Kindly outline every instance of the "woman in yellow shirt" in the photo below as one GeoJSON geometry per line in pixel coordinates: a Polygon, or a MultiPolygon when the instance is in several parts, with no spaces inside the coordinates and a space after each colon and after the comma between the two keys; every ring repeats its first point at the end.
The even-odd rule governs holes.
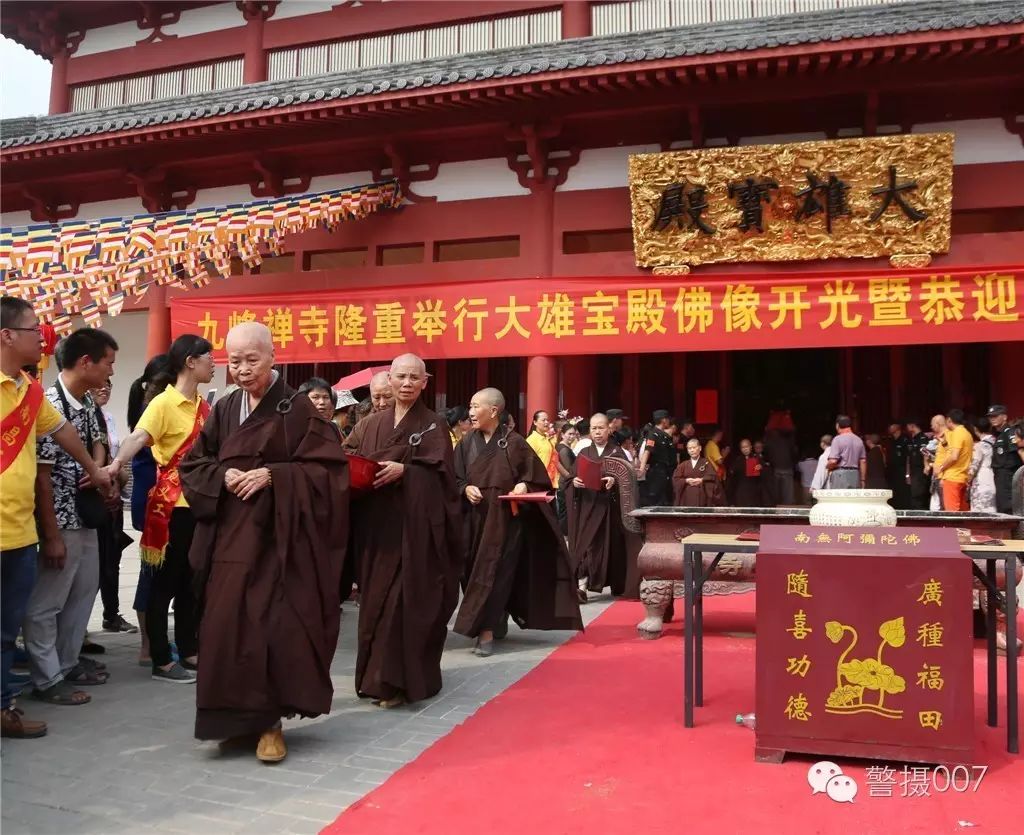
{"type": "Polygon", "coordinates": [[[169,350],[167,372],[152,383],[156,389],[165,386],[150,402],[132,434],[122,445],[115,459],[116,464],[129,461],[145,446],[150,446],[159,468],[156,482],[147,501],[146,520],[140,546],[143,561],[154,571],[145,621],[152,662],[152,678],[171,683],[194,683],[197,664],[197,622],[188,555],[195,527],[194,519],[182,492],[177,467],[197,438],[210,408],[198,391],[198,385],[211,382],[215,369],[211,343],[197,335],[183,335],[176,339],[169,350]],[[175,639],[181,663],[173,661],[167,630],[169,606],[172,598],[175,602],[175,639]]]}
{"type": "Polygon", "coordinates": [[[558,488],[559,476],[557,464],[558,456],[555,445],[550,436],[551,423],[547,413],[543,411],[538,411],[533,415],[532,428],[526,440],[528,444],[537,454],[545,468],[551,480],[553,488],[558,488]]]}
{"type": "Polygon", "coordinates": [[[467,407],[459,405],[448,409],[445,414],[453,447],[457,446],[462,437],[472,428],[467,407]]]}
{"type": "Polygon", "coordinates": [[[714,427],[710,440],[706,444],[704,451],[705,456],[716,472],[721,482],[725,479],[724,457],[724,451],[720,445],[722,441],[724,433],[720,428],[714,427]]]}

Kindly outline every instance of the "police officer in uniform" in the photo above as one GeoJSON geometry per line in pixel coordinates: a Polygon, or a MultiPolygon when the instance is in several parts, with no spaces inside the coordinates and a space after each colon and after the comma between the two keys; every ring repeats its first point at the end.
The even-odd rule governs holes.
{"type": "Polygon", "coordinates": [[[672,423],[669,411],[657,410],[652,414],[652,424],[645,433],[639,464],[641,474],[645,474],[644,486],[645,502],[648,506],[671,506],[673,502],[672,485],[672,475],[677,465],[678,459],[674,441],[668,431],[672,423]]]}
{"type": "Polygon", "coordinates": [[[996,510],[1001,513],[1012,513],[1012,478],[1015,471],[1024,464],[1014,440],[1012,428],[1009,426],[1006,406],[995,404],[989,408],[987,414],[996,437],[992,457],[992,466],[996,490],[996,510]]]}
{"type": "Polygon", "coordinates": [[[909,442],[903,431],[902,426],[898,423],[892,423],[889,428],[890,439],[887,445],[885,462],[886,480],[889,487],[893,491],[892,506],[898,509],[910,509],[911,503],[909,472],[909,442]]]}

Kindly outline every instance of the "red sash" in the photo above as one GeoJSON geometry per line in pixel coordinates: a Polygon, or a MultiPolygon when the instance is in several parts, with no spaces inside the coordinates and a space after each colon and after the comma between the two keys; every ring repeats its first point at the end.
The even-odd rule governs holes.
{"type": "Polygon", "coordinates": [[[28,386],[27,392],[20,403],[0,423],[0,473],[4,472],[18,457],[29,437],[43,400],[43,388],[39,383],[22,372],[28,386]]]}
{"type": "Polygon", "coordinates": [[[169,520],[182,491],[178,467],[185,455],[189,452],[203,427],[210,412],[210,406],[204,399],[200,401],[192,431],[165,466],[159,468],[155,485],[148,494],[143,532],[140,541],[140,554],[142,562],[158,568],[163,563],[169,538],[169,520]]]}

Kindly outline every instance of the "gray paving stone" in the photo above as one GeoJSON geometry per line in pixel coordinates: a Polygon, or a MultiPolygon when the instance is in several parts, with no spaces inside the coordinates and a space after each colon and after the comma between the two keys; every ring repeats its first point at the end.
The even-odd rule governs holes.
{"type": "MultiPolygon", "coordinates": [[[[30,716],[49,722],[49,735],[34,741],[4,740],[0,800],[3,835],[138,835],[143,832],[212,833],[316,833],[336,817],[530,671],[571,635],[567,633],[525,633],[515,629],[493,657],[479,660],[468,651],[473,642],[451,634],[442,662],[445,686],[437,698],[385,712],[353,693],[356,611],[346,604],[339,647],[331,669],[336,693],[330,715],[313,720],[285,723],[289,758],[275,767],[257,762],[253,750],[226,748],[192,739],[195,688],[166,686],[151,679],[148,670],[136,666],[139,636],[103,634],[99,631],[101,612],[97,604],[90,627],[93,639],[107,647],[103,660],[113,674],[109,684],[89,690],[94,701],[79,708],[56,707],[27,701],[22,705],[30,716]]],[[[134,593],[138,567],[137,550],[125,551],[121,576],[121,601],[128,604],[134,593]]],[[[585,621],[593,620],[607,605],[595,602],[584,609],[585,621]]]]}
{"type": "Polygon", "coordinates": [[[280,814],[269,813],[259,817],[245,828],[247,833],[272,833],[276,835],[280,833],[287,833],[287,835],[316,835],[323,827],[323,823],[316,820],[280,814]]]}

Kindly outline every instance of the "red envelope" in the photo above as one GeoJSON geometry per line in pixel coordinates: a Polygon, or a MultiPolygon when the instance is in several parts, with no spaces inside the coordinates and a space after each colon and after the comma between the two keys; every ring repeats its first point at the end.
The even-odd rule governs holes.
{"type": "Polygon", "coordinates": [[[554,500],[554,496],[544,492],[533,492],[535,493],[518,494],[520,495],[507,494],[499,496],[499,500],[517,502],[542,503],[549,503],[554,500]]]}
{"type": "Polygon", "coordinates": [[[601,464],[581,454],[576,461],[576,476],[583,481],[586,489],[595,490],[602,490],[602,485],[601,481],[602,475],[601,464]]]}
{"type": "Polygon", "coordinates": [[[536,492],[516,495],[508,494],[499,496],[499,500],[510,502],[510,509],[513,516],[518,516],[518,505],[520,502],[533,503],[549,503],[553,501],[555,497],[543,492],[536,492]]]}
{"type": "Polygon", "coordinates": [[[350,480],[350,488],[354,494],[359,494],[372,491],[375,477],[383,465],[379,462],[354,454],[348,454],[347,459],[349,464],[350,480]]]}
{"type": "Polygon", "coordinates": [[[746,477],[758,477],[761,475],[762,465],[760,459],[754,456],[752,456],[745,459],[745,473],[746,477]]]}

